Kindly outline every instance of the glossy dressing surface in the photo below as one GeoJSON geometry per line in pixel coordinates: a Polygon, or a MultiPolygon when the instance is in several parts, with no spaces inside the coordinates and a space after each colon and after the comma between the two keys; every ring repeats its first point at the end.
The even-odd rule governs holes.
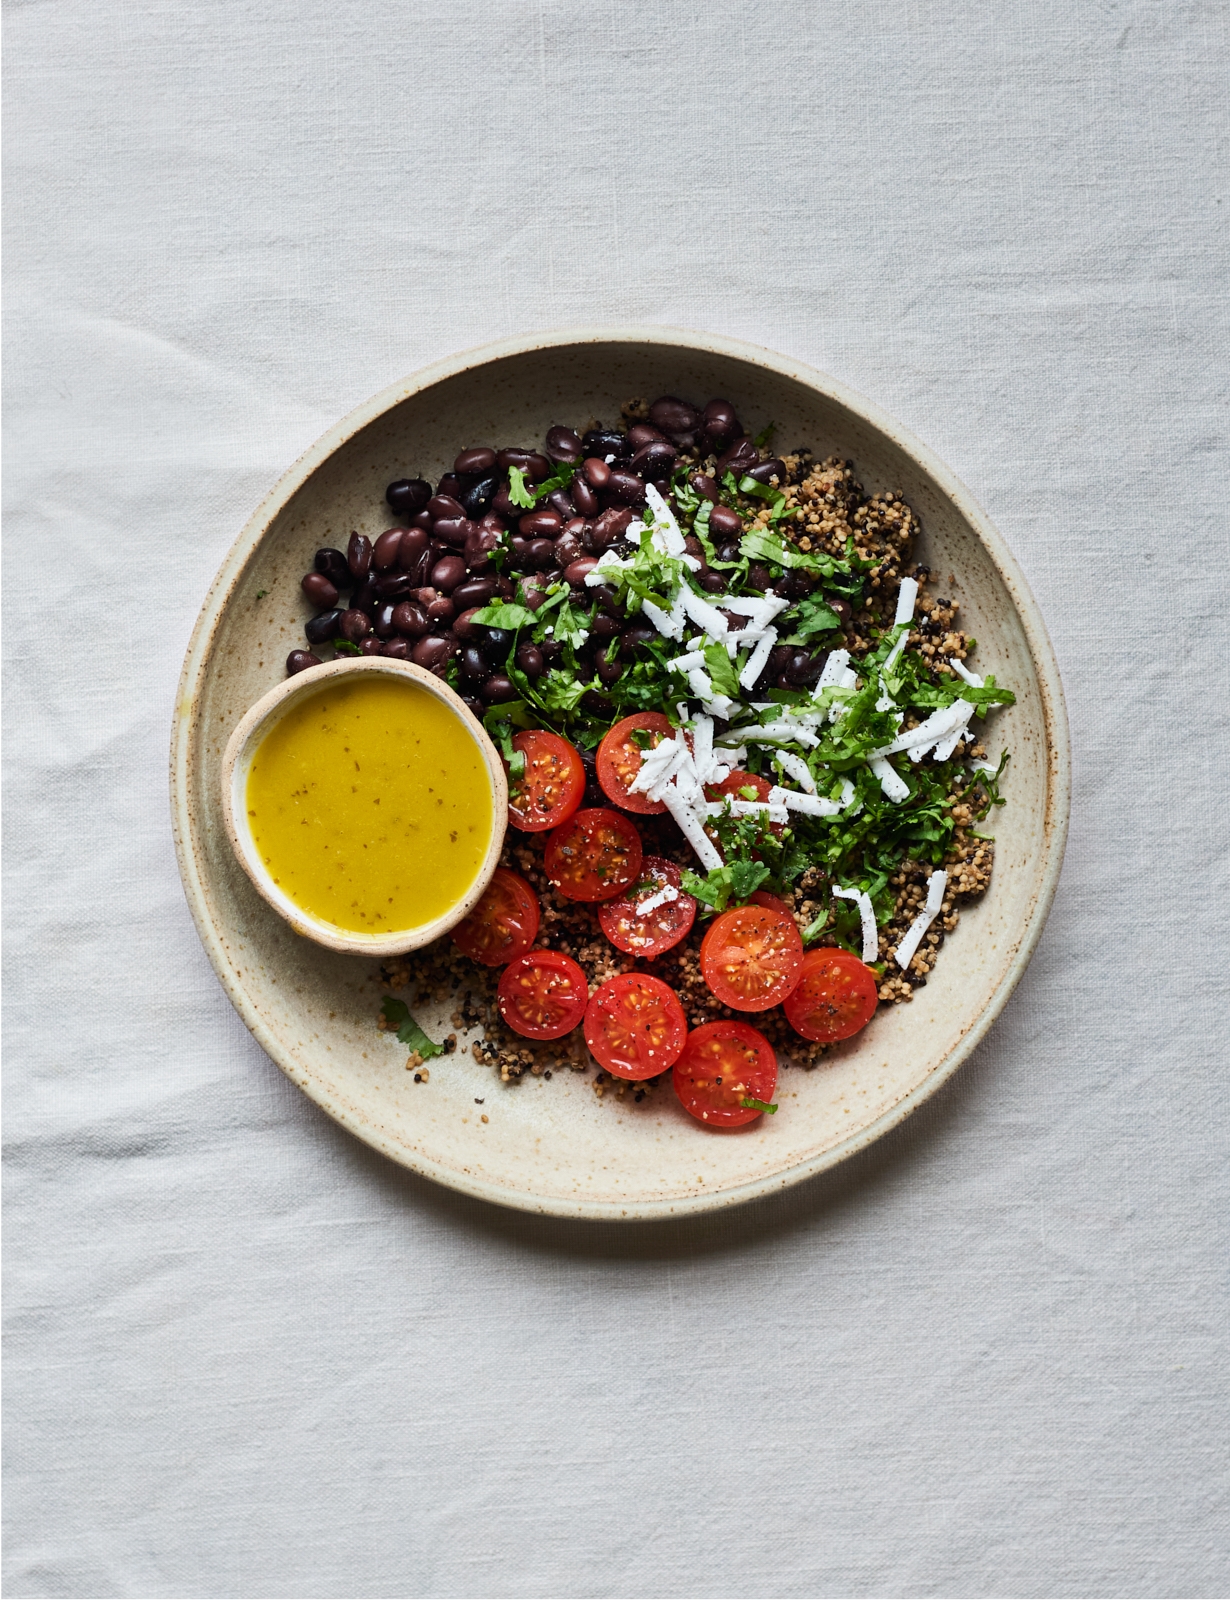
{"type": "Polygon", "coordinates": [[[375,675],[326,686],[295,704],[264,737],[252,758],[245,791],[248,820],[255,847],[278,887],[305,912],[344,931],[377,935],[418,927],[443,914],[461,900],[478,875],[493,829],[491,786],[480,750],[451,709],[417,684],[375,675]]]}

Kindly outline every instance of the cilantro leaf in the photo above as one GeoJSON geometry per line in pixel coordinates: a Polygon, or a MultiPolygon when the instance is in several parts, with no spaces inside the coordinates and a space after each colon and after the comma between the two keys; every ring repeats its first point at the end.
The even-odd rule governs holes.
{"type": "Polygon", "coordinates": [[[842,624],[840,617],[822,597],[808,597],[797,606],[798,620],[794,631],[804,640],[813,635],[841,628],[842,624]]]}
{"type": "Polygon", "coordinates": [[[739,859],[729,863],[732,897],[745,902],[770,876],[770,869],[764,863],[739,859]]]}
{"type": "Polygon", "coordinates": [[[778,1109],[777,1103],[767,1103],[750,1096],[743,1096],[740,1103],[744,1108],[753,1109],[772,1114],[778,1109]]]}
{"type": "Polygon", "coordinates": [[[681,885],[685,892],[704,905],[717,912],[725,910],[731,891],[732,874],[729,865],[710,870],[704,878],[688,869],[682,870],[681,885]]]}
{"type": "Polygon", "coordinates": [[[708,674],[713,684],[715,691],[737,701],[743,696],[734,664],[731,660],[725,647],[719,644],[709,644],[704,647],[704,655],[708,674]]]}
{"type": "Polygon", "coordinates": [[[350,641],[340,638],[331,641],[331,647],[336,651],[343,654],[360,656],[361,652],[358,645],[350,641]]]}
{"type": "Polygon", "coordinates": [[[412,1052],[416,1053],[424,1060],[443,1054],[443,1046],[430,1039],[411,1014],[404,1002],[392,997],[385,997],[382,1006],[382,1012],[390,1031],[395,1029],[398,1040],[412,1052]]]}
{"type": "Polygon", "coordinates": [[[511,631],[534,625],[536,619],[533,610],[514,602],[494,601],[485,606],[473,617],[472,621],[486,626],[499,628],[511,631]]]}
{"type": "Polygon", "coordinates": [[[523,469],[514,466],[509,469],[509,489],[508,498],[512,504],[526,510],[533,508],[536,502],[535,492],[527,487],[525,473],[523,469]]]}

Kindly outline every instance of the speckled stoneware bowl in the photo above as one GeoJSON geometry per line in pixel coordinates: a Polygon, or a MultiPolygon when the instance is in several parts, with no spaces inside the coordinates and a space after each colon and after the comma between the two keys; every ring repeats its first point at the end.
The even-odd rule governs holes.
{"type": "Polygon", "coordinates": [[[498,864],[507,828],[508,780],[498,752],[484,728],[469,713],[459,695],[432,674],[408,662],[379,657],[341,658],[279,682],[248,711],[232,732],[223,756],[219,795],[223,822],[235,856],[259,894],[296,932],[336,953],[360,955],[373,960],[413,952],[447,933],[471,911],[482,896],[498,864]],[[448,708],[483,759],[490,790],[494,821],[491,839],[467,894],[446,912],[413,929],[380,935],[349,933],[302,910],[278,887],[262,860],[251,833],[244,796],[253,758],[263,740],[289,710],[330,683],[371,675],[414,682],[448,708]]]}
{"type": "MultiPolygon", "coordinates": [[[[1031,956],[1051,902],[1063,854],[1069,803],[1068,735],[1057,668],[1040,615],[1012,554],[961,485],[927,450],[868,402],[807,367],[755,347],[702,334],[656,327],[571,330],[496,344],[443,361],[372,399],[327,433],[276,485],[233,546],[206,600],[187,653],[177,700],[171,766],[174,829],[186,895],[208,953],[239,1014],[279,1067],[332,1117],[388,1157],[457,1190],[526,1210],[613,1220],[664,1217],[740,1203],[821,1171],[867,1145],[906,1116],[952,1074],[994,1022],[1031,956]],[[978,645],[974,664],[1014,689],[1018,703],[994,720],[993,743],[1012,749],[1004,809],[995,814],[996,860],[991,890],[963,914],[930,981],[909,1005],[882,1010],[867,1029],[811,1072],[783,1070],[777,1114],[725,1135],[700,1128],[665,1090],[642,1102],[594,1095],[593,1078],[565,1070],[506,1088],[464,1048],[433,1063],[429,1084],[415,1084],[403,1047],[375,1026],[383,991],[375,960],[331,952],[299,936],[259,895],[234,856],[221,811],[221,768],[230,733],[252,705],[279,682],[308,612],[298,585],[318,546],[344,544],[353,528],[373,537],[392,522],[382,499],[386,483],[412,472],[438,479],[460,448],[478,442],[539,444],[549,424],[615,419],[625,398],[661,394],[729,397],[753,432],[773,420],[782,442],[852,459],[867,490],[899,488],[922,519],[921,559],[943,577],[978,645]]],[[[451,1030],[447,1001],[419,1018],[437,1038],[451,1030]]]]}

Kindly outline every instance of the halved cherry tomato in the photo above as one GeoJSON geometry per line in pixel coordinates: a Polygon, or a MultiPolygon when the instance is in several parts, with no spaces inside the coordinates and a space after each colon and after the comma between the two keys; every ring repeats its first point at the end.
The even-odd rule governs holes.
{"type": "Polygon", "coordinates": [[[749,896],[747,903],[761,906],[776,911],[783,912],[788,915],[792,915],[786,902],[776,895],[768,891],[758,889],[749,896]]]}
{"type": "Polygon", "coordinates": [[[647,815],[663,813],[666,809],[664,802],[651,800],[645,794],[631,791],[629,786],[639,772],[644,751],[632,737],[634,730],[651,736],[645,748],[651,748],[673,736],[674,731],[667,717],[658,712],[643,712],[628,716],[613,726],[603,739],[597,751],[597,776],[604,793],[617,805],[636,814],[647,815]]]}
{"type": "Polygon", "coordinates": [[[664,981],[643,973],[628,973],[611,978],[599,987],[590,999],[584,1016],[584,1033],[588,1047],[601,1066],[616,1076],[635,1081],[652,1077],[672,1066],[683,1050],[688,1031],[685,1014],[676,993],[664,981]]]}
{"type": "Polygon", "coordinates": [[[777,1084],[777,1059],[768,1039],[752,1027],[734,1019],[705,1024],[692,1031],[674,1068],[673,1079],[676,1094],[687,1111],[710,1127],[727,1128],[743,1125],[762,1115],[760,1110],[742,1105],[745,1097],[769,1103],[777,1084]]]}
{"type": "Polygon", "coordinates": [[[512,738],[512,748],[525,756],[525,768],[520,777],[509,779],[509,822],[521,831],[545,831],[561,824],[577,810],[584,794],[585,774],[580,754],[568,741],[548,730],[521,730],[512,738]]]}
{"type": "Polygon", "coordinates": [[[642,844],[635,826],[618,812],[605,808],[579,810],[562,826],[553,831],[546,845],[544,863],[549,878],[557,890],[568,899],[593,902],[614,898],[638,880],[642,863],[642,844]]]}
{"type": "MultiPolygon", "coordinates": [[[[773,785],[763,777],[736,768],[719,784],[709,784],[705,786],[706,797],[717,802],[726,799],[766,803],[773,785]]],[[[785,830],[782,823],[770,823],[770,830],[779,838],[785,830]]]]}
{"type": "Polygon", "coordinates": [[[540,923],[540,908],[538,899],[529,883],[520,875],[498,866],[487,889],[472,912],[452,930],[453,943],[470,959],[485,965],[499,965],[514,959],[532,949],[540,923]]]}
{"type": "Polygon", "coordinates": [[[809,951],[804,958],[799,982],[784,1003],[785,1014],[792,1027],[803,1037],[816,1042],[833,1042],[848,1038],[863,1028],[874,1014],[878,1004],[877,980],[873,971],[853,954],[842,949],[825,947],[809,951]]]}
{"type": "Polygon", "coordinates": [[[517,1033],[533,1039],[555,1039],[572,1030],[583,1019],[588,998],[588,987],[584,973],[576,962],[559,951],[533,950],[511,962],[500,977],[497,1000],[502,1019],[517,1033]]]}
{"type": "Polygon", "coordinates": [[[662,858],[645,857],[642,862],[639,883],[625,895],[602,903],[598,911],[599,922],[608,940],[618,949],[650,960],[678,943],[691,931],[697,910],[696,900],[681,891],[681,871],[675,864],[662,858]],[[639,914],[638,907],[669,885],[677,891],[677,898],[664,903],[646,915],[639,914]]]}
{"type": "Polygon", "coordinates": [[[701,946],[701,972],[715,996],[724,1004],[738,1011],[763,1011],[783,1001],[797,983],[804,955],[800,933],[789,913],[753,904],[724,912],[714,920],[701,946]]]}

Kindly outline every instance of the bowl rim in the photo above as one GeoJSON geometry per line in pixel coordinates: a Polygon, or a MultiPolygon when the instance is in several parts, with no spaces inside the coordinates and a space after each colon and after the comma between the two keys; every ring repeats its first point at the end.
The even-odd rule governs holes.
{"type": "Polygon", "coordinates": [[[964,484],[928,447],[862,394],[804,363],[745,341],[670,325],[595,325],[567,327],[500,339],[442,358],[378,392],[339,420],[296,460],[257,505],[224,559],[202,605],[189,642],[177,690],[170,751],[170,781],[173,836],[185,894],[202,943],[227,996],[261,1047],[334,1121],[396,1163],[456,1191],[510,1208],[545,1215],[612,1222],[662,1220],[738,1206],[792,1186],[836,1166],[883,1136],[940,1089],[971,1054],[999,1016],[1034,952],[1055,894],[1065,851],[1071,802],[1071,767],[1068,722],[1057,662],[1041,613],[1017,560],[964,484]],[[233,975],[222,935],[212,920],[204,872],[193,847],[191,811],[194,703],[226,605],[259,541],[278,512],[331,455],[390,408],[434,385],[494,361],[577,344],[650,344],[696,352],[757,366],[814,390],[889,438],[927,474],[975,532],[1004,583],[1025,634],[1037,680],[1047,744],[1045,858],[1032,908],[1013,956],[987,1005],[952,1049],[918,1086],[858,1133],[793,1167],[718,1191],[660,1200],[596,1201],[537,1195],[495,1184],[422,1157],[412,1157],[317,1084],[305,1085],[281,1058],[279,1042],[233,975]]]}
{"type": "Polygon", "coordinates": [[[489,736],[449,685],[416,664],[385,657],[343,658],[314,666],[285,679],[249,708],[234,729],[224,752],[221,775],[221,798],[225,828],[234,853],[258,893],[297,933],[335,952],[383,959],[413,952],[450,931],[471,912],[487,888],[499,862],[507,830],[508,789],[503,763],[489,736]],[[481,755],[490,781],[493,812],[492,834],[475,879],[459,903],[419,928],[397,930],[381,937],[349,933],[304,911],[276,886],[260,860],[236,788],[245,779],[258,745],[298,700],[318,691],[330,680],[370,673],[417,684],[447,706],[481,755]]]}

